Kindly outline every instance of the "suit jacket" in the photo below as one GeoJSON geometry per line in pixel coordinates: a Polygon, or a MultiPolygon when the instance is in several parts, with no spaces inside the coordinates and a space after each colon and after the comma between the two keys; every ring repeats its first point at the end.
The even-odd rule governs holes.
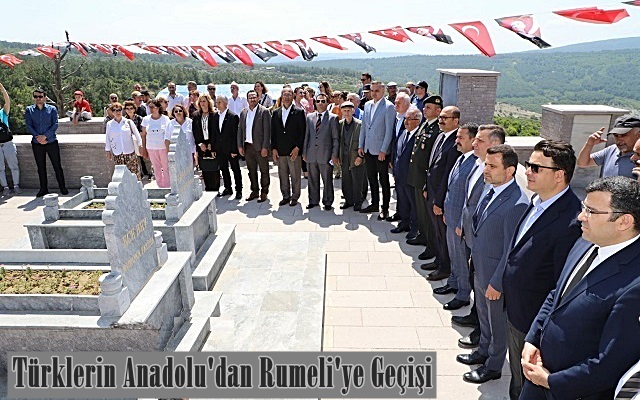
{"type": "Polygon", "coordinates": [[[443,212],[447,227],[454,229],[460,226],[464,204],[466,199],[466,185],[467,179],[477,159],[475,155],[468,155],[456,170],[452,170],[451,175],[446,177],[449,179],[446,197],[445,198],[443,212]]]}
{"type": "Polygon", "coordinates": [[[423,123],[419,129],[415,139],[414,146],[411,155],[407,181],[408,184],[418,190],[422,190],[426,181],[429,158],[434,143],[440,131],[437,120],[431,124],[423,123]]]}
{"type": "MultiPolygon", "coordinates": [[[[358,156],[359,137],[361,122],[359,119],[354,118],[352,123],[351,132],[351,136],[345,139],[345,135],[349,134],[345,128],[346,119],[339,121],[339,128],[338,126],[340,149],[339,154],[341,163],[349,165],[349,169],[356,168],[355,161],[358,156]],[[349,145],[347,147],[345,142],[349,145]]],[[[364,166],[365,161],[363,158],[360,166],[364,166]]]]}
{"type": "MultiPolygon", "coordinates": [[[[528,199],[514,179],[506,189],[496,196],[479,218],[477,226],[473,231],[474,238],[471,253],[475,270],[476,278],[484,288],[489,284],[498,290],[502,283],[502,277],[503,267],[515,229],[518,222],[527,208],[529,203],[528,199]]],[[[482,199],[487,194],[483,192],[482,199]]]]}
{"type": "Polygon", "coordinates": [[[307,126],[303,149],[303,154],[306,158],[307,163],[327,164],[331,158],[338,158],[339,149],[338,126],[338,120],[337,116],[329,111],[325,111],[318,133],[315,128],[319,114],[317,111],[307,115],[307,126]]]}
{"type": "Polygon", "coordinates": [[[302,109],[297,109],[292,105],[286,120],[286,124],[282,124],[282,108],[280,107],[274,110],[271,119],[271,148],[277,150],[279,156],[289,156],[294,148],[298,147],[299,151],[302,151],[306,130],[306,122],[305,113],[302,109]]]}
{"type": "Polygon", "coordinates": [[[214,127],[213,132],[216,139],[215,151],[223,156],[230,156],[232,153],[236,155],[238,151],[237,140],[237,136],[239,121],[238,115],[227,109],[227,111],[224,117],[221,130],[219,125],[220,117],[219,113],[215,113],[213,120],[214,127]]]}
{"type": "MultiPolygon", "coordinates": [[[[393,166],[393,172],[395,179],[396,186],[401,186],[407,184],[407,180],[409,173],[409,168],[411,157],[412,149],[413,149],[418,129],[417,129],[413,136],[410,137],[406,144],[403,151],[396,155],[393,166]]],[[[406,132],[407,136],[410,132],[406,132]]]]}
{"type": "Polygon", "coordinates": [[[521,332],[527,332],[548,294],[554,287],[559,277],[569,252],[575,242],[581,235],[581,229],[577,217],[581,209],[580,201],[571,188],[550,205],[529,228],[517,243],[516,239],[520,228],[524,223],[533,205],[529,206],[517,225],[513,239],[511,243],[503,277],[503,289],[495,288],[504,293],[509,322],[521,332]]]}
{"type": "Polygon", "coordinates": [[[390,147],[394,134],[394,130],[396,119],[396,112],[393,104],[385,99],[381,99],[371,120],[371,111],[373,104],[373,99],[365,103],[359,142],[359,147],[373,155],[377,155],[381,152],[388,154],[390,153],[390,147]]]}
{"type": "Polygon", "coordinates": [[[393,135],[392,141],[390,145],[390,150],[391,160],[394,165],[398,156],[398,148],[397,150],[398,141],[402,135],[406,130],[404,123],[404,115],[401,119],[397,120],[397,124],[400,124],[400,130],[396,136],[396,129],[398,125],[394,124],[393,135]]]}
{"type": "MultiPolygon", "coordinates": [[[[469,196],[465,198],[460,223],[458,227],[461,228],[466,245],[471,249],[473,245],[473,234],[472,217],[477,207],[480,200],[480,197],[485,190],[485,184],[482,174],[474,184],[474,185],[469,196]]],[[[481,169],[481,165],[474,165],[471,170],[465,181],[465,197],[469,190],[470,180],[476,167],[481,169]]]]}
{"type": "Polygon", "coordinates": [[[192,120],[192,129],[196,146],[197,151],[200,156],[206,155],[209,156],[209,152],[202,152],[199,145],[203,143],[206,145],[211,145],[211,149],[215,149],[217,144],[216,142],[217,136],[215,133],[217,128],[217,123],[214,123],[214,117],[218,114],[209,113],[207,123],[209,136],[208,140],[205,140],[202,125],[202,115],[199,113],[197,113],[192,120]]]}
{"type": "Polygon", "coordinates": [[[588,274],[568,293],[562,299],[560,295],[575,267],[592,245],[580,237],[570,252],[556,287],[547,297],[525,339],[540,350],[543,366],[550,371],[549,382],[551,391],[526,382],[520,399],[572,399],[597,400],[612,399],[617,382],[628,369],[640,359],[640,325],[638,321],[640,306],[640,240],[636,240],[598,265],[588,274]]]}
{"type": "Polygon", "coordinates": [[[439,151],[433,155],[433,159],[430,158],[425,187],[427,191],[427,195],[429,200],[439,207],[443,208],[448,185],[448,176],[456,161],[461,154],[457,149],[455,145],[456,134],[457,130],[454,130],[444,141],[439,151]]]}
{"type": "MultiPolygon", "coordinates": [[[[271,138],[271,115],[268,109],[258,104],[255,117],[253,123],[252,133],[253,145],[257,152],[260,152],[263,148],[269,150],[271,138]]],[[[238,133],[238,141],[237,143],[238,147],[243,147],[246,140],[246,123],[248,108],[241,110],[238,133]]]]}

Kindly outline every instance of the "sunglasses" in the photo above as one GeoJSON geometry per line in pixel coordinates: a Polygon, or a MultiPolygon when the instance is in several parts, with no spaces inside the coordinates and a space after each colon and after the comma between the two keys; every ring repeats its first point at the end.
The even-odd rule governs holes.
{"type": "Polygon", "coordinates": [[[116,97],[112,97],[109,99],[114,100],[118,100],[118,98],[116,97]]]}
{"type": "Polygon", "coordinates": [[[115,108],[111,110],[114,112],[122,112],[123,109],[121,108],[115,108]]]}
{"type": "Polygon", "coordinates": [[[555,167],[543,166],[543,165],[528,163],[530,162],[525,161],[524,166],[525,164],[525,168],[530,168],[532,172],[537,174],[539,172],[540,168],[546,169],[557,170],[561,170],[561,168],[555,167]]]}
{"type": "Polygon", "coordinates": [[[44,96],[42,95],[33,95],[33,98],[37,99],[38,98],[44,98],[44,96]]]}
{"type": "Polygon", "coordinates": [[[207,88],[208,91],[216,91],[216,88],[207,88]]]}
{"type": "Polygon", "coordinates": [[[325,100],[316,100],[316,103],[327,103],[327,101],[325,100]]]}
{"type": "Polygon", "coordinates": [[[174,115],[176,113],[183,113],[183,110],[179,109],[177,109],[173,110],[174,115]]]}

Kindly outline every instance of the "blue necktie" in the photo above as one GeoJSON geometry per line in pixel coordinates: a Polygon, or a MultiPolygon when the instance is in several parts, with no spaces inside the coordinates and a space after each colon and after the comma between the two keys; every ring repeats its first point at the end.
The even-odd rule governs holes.
{"type": "Polygon", "coordinates": [[[491,200],[494,193],[494,189],[492,188],[491,188],[484,198],[483,198],[478,207],[475,214],[474,214],[472,218],[474,229],[477,229],[478,223],[481,217],[485,211],[488,205],[491,200]]]}

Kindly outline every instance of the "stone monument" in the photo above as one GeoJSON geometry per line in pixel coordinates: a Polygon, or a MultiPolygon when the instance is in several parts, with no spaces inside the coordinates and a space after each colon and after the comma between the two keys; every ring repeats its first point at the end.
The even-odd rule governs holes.
{"type": "Polygon", "coordinates": [[[200,185],[198,177],[194,175],[193,155],[185,133],[179,126],[175,125],[168,154],[169,160],[170,182],[171,192],[165,196],[166,202],[166,207],[165,211],[166,219],[170,221],[177,221],[201,195],[202,191],[198,194],[197,186],[200,185]]]}

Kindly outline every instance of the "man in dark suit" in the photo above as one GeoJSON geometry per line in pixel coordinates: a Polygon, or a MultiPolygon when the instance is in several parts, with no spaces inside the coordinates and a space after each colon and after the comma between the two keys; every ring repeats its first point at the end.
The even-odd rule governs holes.
{"type": "Polygon", "coordinates": [[[325,210],[331,210],[334,197],[332,167],[330,160],[335,166],[339,164],[338,156],[339,150],[338,127],[338,117],[327,110],[328,104],[328,96],[321,93],[316,96],[316,103],[317,111],[307,115],[307,126],[303,149],[303,159],[306,161],[309,175],[308,182],[309,202],[307,209],[315,208],[320,202],[320,181],[322,177],[323,189],[322,202],[325,210]]]}
{"type": "Polygon", "coordinates": [[[565,263],[567,255],[581,233],[580,226],[577,217],[580,211],[580,201],[569,186],[575,168],[576,158],[574,151],[569,143],[552,140],[542,140],[536,144],[528,162],[526,173],[528,180],[527,188],[535,193],[531,203],[519,223],[510,246],[501,287],[495,287],[498,291],[503,292],[507,311],[509,333],[508,338],[509,360],[512,375],[509,392],[511,400],[517,400],[521,391],[524,378],[520,361],[525,335],[549,292],[553,289],[565,263]]]}
{"type": "Polygon", "coordinates": [[[253,90],[247,91],[247,99],[250,107],[241,110],[238,134],[238,139],[237,144],[240,155],[245,157],[251,186],[251,195],[245,200],[250,201],[259,198],[258,202],[262,202],[266,201],[270,183],[269,170],[268,150],[270,145],[271,129],[271,116],[268,109],[258,104],[258,100],[257,93],[253,90]],[[258,183],[258,167],[260,170],[260,186],[258,183]]]}
{"type": "Polygon", "coordinates": [[[433,281],[447,278],[450,274],[451,268],[446,239],[446,226],[443,220],[443,210],[448,184],[448,177],[456,161],[461,154],[457,149],[455,145],[456,136],[459,125],[460,111],[456,106],[449,106],[442,109],[438,118],[439,127],[441,132],[434,144],[430,157],[424,194],[427,201],[427,210],[428,216],[435,233],[435,246],[436,260],[431,264],[422,265],[422,269],[436,269],[427,276],[427,280],[433,281]]]}
{"type": "Polygon", "coordinates": [[[478,368],[463,375],[465,381],[480,384],[493,379],[499,379],[506,356],[507,348],[506,336],[507,332],[506,314],[504,310],[504,298],[496,288],[502,283],[502,270],[501,265],[505,259],[516,225],[528,206],[528,198],[518,185],[514,178],[518,162],[518,156],[510,145],[498,145],[488,149],[485,160],[484,179],[489,187],[482,196],[473,216],[473,232],[466,233],[474,236],[471,256],[475,269],[474,290],[481,335],[478,349],[470,354],[459,354],[455,360],[464,364],[471,365],[482,364],[478,368]]]}
{"type": "MultiPolygon", "coordinates": [[[[404,122],[405,114],[411,104],[408,96],[405,97],[401,96],[395,96],[394,105],[396,112],[396,121],[394,125],[393,138],[390,147],[390,161],[392,172],[395,179],[395,172],[393,168],[398,151],[398,142],[400,137],[404,135],[405,129],[404,122]]],[[[402,206],[400,199],[401,194],[398,193],[398,188],[396,182],[396,197],[397,201],[396,206],[396,212],[385,219],[389,222],[394,222],[400,220],[400,213],[402,206]]],[[[403,231],[398,230],[398,231],[392,233],[399,233],[403,231]]]]}
{"type": "Polygon", "coordinates": [[[599,179],[586,186],[587,195],[578,218],[582,225],[582,236],[570,251],[556,287],[547,297],[527,334],[521,361],[526,380],[519,398],[525,400],[572,399],[597,400],[612,399],[618,382],[625,372],[640,359],[640,325],[637,320],[640,312],[640,183],[629,178],[617,176],[599,179]]]}
{"type": "Polygon", "coordinates": [[[271,120],[271,142],[274,164],[278,164],[278,173],[280,184],[280,188],[283,198],[278,204],[282,206],[286,204],[293,206],[297,205],[301,190],[301,152],[304,142],[306,130],[306,121],[304,111],[293,107],[293,90],[289,87],[284,87],[281,94],[281,102],[282,106],[274,110],[271,120]]]}
{"type": "Polygon", "coordinates": [[[393,104],[384,98],[384,86],[382,82],[374,81],[371,85],[372,100],[365,104],[361,127],[360,141],[358,151],[360,156],[365,157],[365,161],[368,182],[371,189],[371,204],[360,211],[364,213],[371,213],[380,211],[380,187],[382,191],[382,211],[378,216],[379,221],[385,219],[389,216],[390,188],[388,169],[390,147],[392,140],[396,114],[393,104]]]}
{"type": "Polygon", "coordinates": [[[477,132],[478,126],[474,124],[464,124],[458,130],[456,140],[456,147],[461,154],[448,177],[449,182],[444,204],[444,221],[446,225],[446,236],[448,249],[452,267],[452,272],[445,286],[434,289],[434,294],[443,295],[455,293],[455,298],[444,305],[444,309],[454,310],[470,304],[471,286],[469,280],[469,262],[470,250],[466,245],[463,238],[456,233],[456,228],[460,226],[463,208],[466,197],[466,183],[469,175],[476,164],[477,157],[473,153],[472,144],[477,132]]]}
{"type": "MultiPolygon", "coordinates": [[[[402,120],[405,128],[398,139],[394,153],[393,170],[397,195],[397,207],[400,221],[397,227],[391,230],[391,233],[409,232],[407,237],[416,237],[418,231],[416,210],[412,187],[408,185],[407,179],[409,171],[409,167],[411,156],[411,152],[414,146],[415,136],[419,128],[422,116],[419,110],[413,106],[404,113],[402,120]]],[[[398,95],[397,102],[405,101],[409,105],[409,97],[404,93],[398,95]]]]}
{"type": "Polygon", "coordinates": [[[346,202],[339,208],[346,209],[353,206],[354,211],[360,211],[363,200],[362,188],[366,178],[366,170],[364,164],[364,160],[358,153],[359,138],[361,122],[359,119],[354,118],[356,108],[354,103],[350,101],[345,101],[340,106],[343,118],[339,123],[338,129],[340,144],[340,164],[342,171],[342,191],[346,202]]]}
{"type": "Polygon", "coordinates": [[[220,95],[215,98],[215,104],[218,111],[213,117],[213,133],[217,139],[215,142],[215,147],[216,157],[219,163],[223,178],[225,189],[218,196],[227,196],[233,194],[231,187],[231,176],[229,170],[230,165],[234,177],[236,192],[236,199],[241,199],[242,195],[242,180],[239,163],[237,140],[239,117],[234,113],[228,109],[228,97],[220,95]]]}
{"type": "Polygon", "coordinates": [[[418,224],[419,233],[417,237],[412,239],[408,239],[407,243],[411,245],[419,245],[426,246],[425,251],[418,256],[419,260],[431,260],[435,259],[435,249],[433,228],[430,224],[427,209],[426,201],[423,196],[423,188],[426,181],[429,159],[434,143],[440,132],[438,121],[438,117],[442,109],[442,98],[439,96],[430,96],[425,101],[425,105],[423,111],[423,122],[416,136],[410,162],[407,182],[413,188],[418,224]]]}

